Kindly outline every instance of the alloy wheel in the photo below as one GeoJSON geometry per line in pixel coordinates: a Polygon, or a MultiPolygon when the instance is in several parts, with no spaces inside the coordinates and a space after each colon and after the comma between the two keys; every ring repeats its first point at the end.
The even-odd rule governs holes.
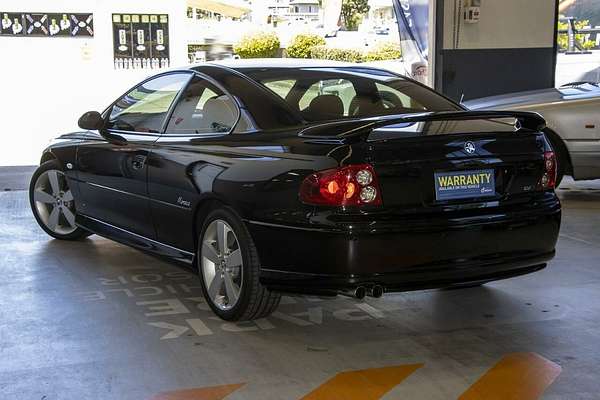
{"type": "Polygon", "coordinates": [[[73,195],[69,187],[65,176],[62,171],[51,169],[40,174],[35,183],[33,197],[36,211],[40,219],[47,229],[59,235],[67,235],[72,233],[78,228],[75,224],[75,212],[73,195]]]}
{"type": "Polygon", "coordinates": [[[218,308],[222,310],[231,310],[239,300],[242,283],[242,274],[243,260],[240,246],[237,237],[229,224],[223,220],[217,218],[207,226],[201,242],[201,268],[209,299],[218,308]]]}

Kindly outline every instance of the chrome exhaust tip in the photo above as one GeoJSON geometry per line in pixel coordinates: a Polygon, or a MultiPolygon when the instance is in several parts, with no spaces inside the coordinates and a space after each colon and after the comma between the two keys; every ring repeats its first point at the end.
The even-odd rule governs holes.
{"type": "Polygon", "coordinates": [[[360,286],[356,288],[354,292],[354,297],[360,300],[364,298],[366,294],[366,290],[364,286],[360,286]]]}
{"type": "Polygon", "coordinates": [[[370,291],[371,292],[370,295],[371,296],[374,298],[378,298],[382,297],[384,293],[384,289],[383,286],[379,285],[373,285],[370,291]]]}
{"type": "Polygon", "coordinates": [[[367,293],[367,289],[363,286],[358,286],[357,288],[351,289],[338,291],[338,294],[359,299],[359,300],[364,298],[365,297],[367,293]]]}

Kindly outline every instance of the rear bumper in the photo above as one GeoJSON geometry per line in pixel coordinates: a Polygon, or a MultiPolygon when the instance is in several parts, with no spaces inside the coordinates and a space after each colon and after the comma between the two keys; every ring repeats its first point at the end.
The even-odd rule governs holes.
{"type": "Polygon", "coordinates": [[[576,180],[593,179],[600,177],[600,151],[596,152],[572,152],[570,153],[573,170],[573,175],[576,180]]]}
{"type": "Polygon", "coordinates": [[[384,286],[388,292],[450,286],[464,283],[502,279],[543,269],[553,256],[560,226],[560,205],[558,199],[542,208],[502,214],[489,214],[448,219],[374,220],[366,226],[346,225],[343,229],[301,228],[247,221],[248,227],[257,246],[262,265],[261,282],[273,289],[314,293],[342,290],[362,285],[378,284],[384,286]]]}
{"type": "Polygon", "coordinates": [[[554,257],[554,251],[531,257],[517,257],[483,261],[473,260],[469,262],[462,262],[400,269],[396,272],[383,274],[351,275],[335,275],[295,273],[265,269],[261,271],[261,282],[273,290],[291,292],[328,295],[362,286],[382,285],[386,292],[397,292],[457,286],[505,279],[538,271],[546,267],[548,261],[554,257]]]}

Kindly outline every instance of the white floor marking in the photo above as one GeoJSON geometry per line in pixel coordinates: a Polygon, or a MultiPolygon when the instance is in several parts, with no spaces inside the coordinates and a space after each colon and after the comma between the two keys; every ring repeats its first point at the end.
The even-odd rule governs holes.
{"type": "Polygon", "coordinates": [[[161,337],[160,340],[173,339],[177,338],[189,330],[189,328],[185,326],[172,324],[164,322],[151,322],[147,324],[153,326],[160,328],[167,329],[171,331],[161,337]]]}
{"type": "Polygon", "coordinates": [[[190,312],[188,308],[177,298],[173,298],[161,300],[151,301],[135,302],[139,306],[149,306],[147,310],[153,312],[146,312],[145,315],[149,317],[152,316],[170,315],[183,314],[189,314],[190,312]]]}
{"type": "Polygon", "coordinates": [[[561,237],[565,237],[565,238],[580,242],[585,243],[590,245],[594,245],[593,243],[586,240],[562,233],[558,235],[561,237]]]}
{"type": "Polygon", "coordinates": [[[213,334],[213,331],[210,329],[208,327],[201,319],[196,318],[194,319],[186,319],[186,321],[198,336],[202,336],[211,335],[213,334]]]}

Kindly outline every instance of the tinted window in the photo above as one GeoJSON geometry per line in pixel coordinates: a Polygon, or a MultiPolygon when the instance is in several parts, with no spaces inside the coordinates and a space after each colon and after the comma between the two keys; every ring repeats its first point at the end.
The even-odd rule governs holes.
{"type": "Polygon", "coordinates": [[[191,134],[214,133],[225,133],[230,132],[238,118],[238,111],[232,99],[215,86],[205,80],[195,76],[184,92],[176,106],[168,125],[166,134],[191,134]]]}
{"type": "Polygon", "coordinates": [[[337,103],[338,107],[342,112],[343,116],[348,116],[350,112],[350,104],[352,99],[356,97],[356,92],[351,82],[345,79],[334,79],[332,80],[320,80],[309,87],[300,99],[298,104],[300,111],[306,112],[316,98],[320,96],[330,96],[331,99],[337,103]],[[339,98],[339,102],[331,97],[332,96],[339,98]],[[340,109],[339,107],[340,102],[342,107],[340,109]]]}
{"type": "Polygon", "coordinates": [[[254,71],[247,73],[253,78],[266,86],[285,100],[306,119],[312,121],[412,113],[427,111],[451,111],[460,110],[459,106],[431,90],[403,78],[387,72],[365,68],[348,67],[346,68],[302,68],[292,72],[288,69],[277,69],[254,71]]]}
{"type": "Polygon", "coordinates": [[[271,82],[267,81],[263,82],[263,84],[273,91],[278,95],[284,99],[293,87],[296,81],[297,80],[288,79],[290,80],[276,80],[271,82]]]}
{"type": "Polygon", "coordinates": [[[405,93],[398,88],[380,83],[376,83],[377,93],[384,103],[384,106],[391,108],[395,107],[395,106],[418,111],[425,111],[428,109],[420,103],[414,98],[405,93]]]}
{"type": "Polygon", "coordinates": [[[169,74],[148,81],[140,85],[117,101],[110,113],[108,127],[111,129],[140,132],[160,133],[164,121],[167,113],[175,97],[185,84],[189,78],[189,74],[169,74]]]}
{"type": "MultiPolygon", "coordinates": [[[[205,73],[211,76],[219,82],[227,91],[235,96],[243,105],[248,115],[253,129],[262,129],[266,130],[275,129],[279,129],[301,125],[303,121],[298,114],[293,112],[285,101],[264,86],[257,83],[247,77],[227,69],[220,67],[206,65],[196,68],[200,72],[205,73]]],[[[244,122],[244,119],[240,119],[240,123],[244,122]]]]}

